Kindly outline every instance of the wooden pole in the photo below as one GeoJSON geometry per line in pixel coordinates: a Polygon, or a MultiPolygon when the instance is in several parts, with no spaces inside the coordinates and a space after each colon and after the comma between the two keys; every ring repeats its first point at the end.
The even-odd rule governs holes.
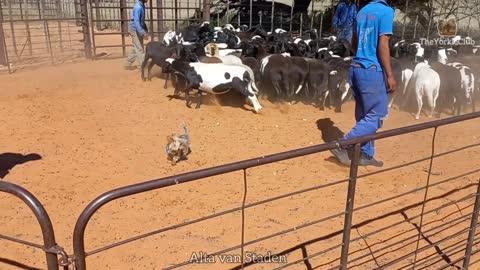
{"type": "Polygon", "coordinates": [[[150,37],[151,41],[154,41],[154,31],[153,14],[153,0],[149,0],[149,4],[150,10],[149,14],[151,15],[149,17],[150,21],[150,25],[149,29],[150,31],[150,37]]]}
{"type": "Polygon", "coordinates": [[[408,16],[409,6],[409,0],[406,0],[406,4],[404,17],[403,22],[403,26],[401,39],[403,40],[405,36],[406,25],[406,21],[408,16]]]}
{"type": "Polygon", "coordinates": [[[203,17],[204,21],[208,21],[209,23],[210,19],[210,0],[204,0],[203,5],[203,17]]]}
{"type": "Polygon", "coordinates": [[[227,22],[225,23],[230,23],[230,2],[231,1],[227,0],[227,10],[226,14],[227,14],[226,18],[227,22]]]}
{"type": "Polygon", "coordinates": [[[323,37],[322,36],[323,22],[324,17],[324,13],[322,11],[321,13],[320,23],[319,30],[319,38],[323,37]]]}
{"type": "Polygon", "coordinates": [[[252,22],[253,10],[252,6],[253,8],[253,0],[250,0],[249,11],[250,14],[249,27],[252,28],[252,22]]]}
{"type": "Polygon", "coordinates": [[[313,29],[314,15],[314,6],[315,0],[312,0],[312,5],[311,16],[310,29],[313,29]]]}
{"type": "Polygon", "coordinates": [[[3,27],[3,23],[1,23],[3,20],[2,2],[0,0],[0,65],[9,66],[7,67],[11,66],[9,64],[6,46],[6,42],[3,27]]]}
{"type": "Polygon", "coordinates": [[[175,27],[175,31],[178,30],[178,0],[174,0],[175,6],[175,15],[174,13],[175,25],[174,23],[175,27]]]}
{"type": "Polygon", "coordinates": [[[100,5],[99,0],[94,0],[95,6],[94,5],[95,10],[95,14],[96,26],[97,30],[100,31],[102,30],[102,22],[98,20],[101,20],[100,5]]]}
{"type": "Polygon", "coordinates": [[[163,38],[164,27],[163,24],[163,0],[158,0],[156,1],[157,5],[157,23],[158,33],[158,39],[161,41],[163,38]]]}
{"type": "Polygon", "coordinates": [[[237,15],[238,25],[240,28],[241,24],[241,12],[239,11],[237,15]]]}
{"type": "Polygon", "coordinates": [[[12,44],[14,48],[14,52],[16,57],[17,57],[17,60],[20,60],[19,57],[16,41],[15,28],[14,28],[12,6],[12,2],[10,1],[8,1],[8,8],[10,23],[10,27],[12,38],[12,44]]]}
{"type": "Polygon", "coordinates": [[[259,16],[259,21],[260,27],[264,28],[262,26],[262,19],[263,13],[261,10],[259,16]]]}
{"type": "Polygon", "coordinates": [[[292,30],[293,16],[294,4],[294,0],[292,0],[291,2],[291,6],[290,21],[290,28],[289,30],[291,31],[289,31],[291,35],[292,30]]]}
{"type": "Polygon", "coordinates": [[[300,36],[302,35],[303,25],[303,11],[300,15],[300,31],[299,29],[300,33],[299,32],[300,36]]]}
{"type": "Polygon", "coordinates": [[[120,16],[121,20],[120,25],[121,23],[121,28],[122,36],[121,34],[122,46],[122,54],[124,58],[126,55],[126,45],[125,38],[128,34],[127,16],[126,1],[127,0],[120,0],[120,16]]]}
{"type": "Polygon", "coordinates": [[[272,0],[271,18],[271,32],[273,32],[274,28],[274,12],[275,0],[272,0]]]}
{"type": "Polygon", "coordinates": [[[418,20],[419,16],[417,14],[416,16],[414,28],[414,30],[413,39],[417,38],[416,37],[417,30],[418,20]]]}
{"type": "Polygon", "coordinates": [[[431,26],[433,18],[433,10],[434,12],[433,4],[433,0],[431,0],[430,3],[430,9],[431,7],[429,18],[427,34],[427,39],[431,38],[430,37],[430,34],[431,26]]]}

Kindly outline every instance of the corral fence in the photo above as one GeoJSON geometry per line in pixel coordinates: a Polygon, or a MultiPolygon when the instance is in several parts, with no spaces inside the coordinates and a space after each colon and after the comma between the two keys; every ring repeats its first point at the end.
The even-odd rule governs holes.
{"type": "MultiPolygon", "coordinates": [[[[136,0],[0,0],[0,66],[11,67],[44,63],[60,63],[78,58],[117,57],[126,56],[126,51],[131,43],[128,38],[131,13],[136,0]]],[[[202,20],[210,21],[215,27],[230,23],[250,26],[261,25],[264,29],[272,31],[278,27],[295,34],[300,34],[307,29],[318,29],[321,35],[331,35],[332,23],[338,0],[319,0],[315,1],[293,0],[276,0],[148,0],[146,7],[146,21],[152,40],[159,40],[166,31],[177,29],[202,20]]],[[[457,18],[459,35],[467,35],[476,39],[480,38],[480,2],[468,0],[447,0],[443,1],[433,0],[425,1],[400,0],[391,2],[396,11],[394,35],[399,39],[416,40],[437,36],[437,19],[453,17],[457,18]]],[[[359,7],[365,1],[355,0],[359,7]]]]}
{"type": "MultiPolygon", "coordinates": [[[[241,212],[240,244],[225,249],[208,253],[213,256],[233,251],[241,251],[241,264],[233,269],[238,269],[254,265],[255,261],[246,263],[243,256],[245,249],[253,244],[307,228],[321,225],[330,220],[343,217],[343,229],[338,230],[336,234],[343,237],[340,242],[297,260],[286,263],[275,269],[283,269],[296,264],[302,263],[338,248],[339,253],[337,259],[330,262],[328,269],[349,269],[353,264],[360,265],[370,256],[374,256],[386,249],[395,247],[397,257],[383,264],[380,269],[407,264],[397,269],[446,269],[453,266],[459,269],[467,269],[472,265],[480,261],[477,257],[472,261],[472,256],[480,252],[480,238],[477,229],[480,204],[480,180],[478,163],[473,169],[465,169],[462,174],[433,182],[431,180],[433,164],[436,159],[469,149],[480,147],[480,142],[439,153],[435,151],[438,129],[444,126],[480,118],[480,112],[468,114],[390,130],[367,136],[344,141],[337,141],[229,164],[172,176],[128,186],[109,191],[99,196],[86,207],[78,218],[73,234],[73,256],[68,256],[64,250],[56,244],[51,222],[45,210],[37,199],[30,193],[17,185],[0,181],[0,191],[14,195],[22,199],[34,213],[42,229],[44,244],[31,243],[14,237],[0,235],[0,239],[8,240],[41,249],[46,253],[48,270],[58,269],[59,265],[67,269],[72,264],[79,270],[87,269],[86,257],[157,234],[196,224],[202,221],[222,217],[231,213],[241,212]],[[243,172],[243,179],[238,179],[243,185],[243,202],[237,207],[145,233],[89,251],[85,251],[85,230],[92,216],[103,206],[120,198],[194,181],[201,181],[207,178],[237,171],[243,172]],[[252,168],[322,152],[345,146],[353,146],[354,152],[348,177],[297,191],[246,204],[248,180],[247,171],[252,168]],[[262,205],[317,190],[321,190],[341,184],[347,184],[345,206],[345,210],[337,213],[331,211],[326,215],[284,230],[245,242],[245,211],[255,206],[262,205]],[[383,139],[432,129],[431,154],[426,157],[407,162],[401,165],[359,175],[358,170],[361,144],[368,141],[383,139]],[[429,162],[425,183],[406,192],[359,206],[355,205],[356,184],[368,176],[382,174],[416,164],[421,162],[429,162]],[[368,220],[357,224],[353,222],[353,216],[360,211],[395,200],[413,193],[422,193],[423,200],[413,203],[393,212],[382,211],[379,215],[384,217],[394,214],[403,214],[406,219],[386,226],[375,227],[375,230],[361,237],[352,238],[351,233],[354,229],[368,224],[368,220]],[[403,235],[399,240],[380,249],[370,250],[370,254],[363,255],[353,254],[348,251],[351,245],[368,237],[374,237],[387,230],[404,224],[412,224],[414,228],[389,238],[392,239],[403,235]],[[453,198],[448,198],[447,202],[429,209],[426,204],[469,187],[476,187],[476,191],[453,198]],[[475,177],[466,187],[457,185],[455,189],[446,189],[444,185],[465,177],[475,177]],[[445,217],[432,221],[440,210],[454,206],[458,209],[454,211],[449,211],[450,218],[445,217]],[[429,189],[441,186],[445,194],[430,196],[429,189]],[[416,245],[415,249],[406,253],[400,253],[398,246],[416,245]],[[415,208],[421,209],[416,215],[408,217],[404,211],[415,208]],[[443,235],[441,239],[432,242],[429,237],[443,235]],[[61,255],[59,262],[55,259],[61,255]],[[421,241],[427,243],[420,246],[421,241]],[[433,247],[435,252],[429,253],[433,247]],[[413,230],[414,234],[408,235],[413,230]]],[[[165,269],[172,269],[189,265],[192,261],[185,261],[180,263],[170,264],[165,263],[165,269]]]]}

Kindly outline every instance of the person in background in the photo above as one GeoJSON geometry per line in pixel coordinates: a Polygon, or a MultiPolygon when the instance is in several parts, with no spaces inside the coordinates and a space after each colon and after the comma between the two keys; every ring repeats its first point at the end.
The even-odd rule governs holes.
{"type": "Polygon", "coordinates": [[[345,39],[351,44],[352,40],[353,30],[353,26],[357,12],[357,7],[353,1],[354,0],[341,0],[337,7],[335,13],[333,21],[333,29],[336,33],[338,39],[345,39]]]}
{"type": "MultiPolygon", "coordinates": [[[[351,131],[343,137],[344,141],[352,138],[374,134],[382,127],[383,121],[388,113],[388,97],[387,92],[391,92],[395,91],[397,82],[395,81],[392,71],[389,46],[390,38],[393,33],[394,10],[389,6],[385,0],[370,0],[367,5],[360,10],[357,16],[353,35],[352,46],[355,55],[350,70],[350,83],[356,103],[355,112],[356,124],[351,131]]],[[[361,145],[361,153],[359,163],[360,166],[371,166],[382,167],[384,162],[374,159],[374,141],[369,141],[361,145]]],[[[343,165],[350,165],[352,156],[352,147],[345,149],[341,148],[332,150],[331,151],[343,165]]]]}
{"type": "Polygon", "coordinates": [[[131,51],[128,56],[127,61],[125,68],[128,70],[134,69],[132,66],[136,58],[141,66],[144,59],[144,45],[143,41],[148,39],[147,35],[148,29],[145,23],[145,4],[148,0],[139,0],[134,6],[130,26],[130,35],[132,39],[132,43],[133,47],[131,51]]]}

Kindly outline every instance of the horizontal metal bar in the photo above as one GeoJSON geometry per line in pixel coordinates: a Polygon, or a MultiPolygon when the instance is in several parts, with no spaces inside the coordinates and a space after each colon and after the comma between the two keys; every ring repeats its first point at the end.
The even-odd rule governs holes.
{"type": "MultiPolygon", "coordinates": [[[[178,20],[172,19],[145,19],[145,22],[156,21],[167,21],[165,22],[172,21],[199,21],[199,19],[191,19],[185,18],[187,19],[176,19],[178,20]]],[[[92,22],[118,22],[127,21],[131,21],[131,19],[92,19],[92,22]]]]}
{"type": "MultiPolygon", "coordinates": [[[[371,253],[374,254],[378,251],[384,250],[389,248],[399,243],[400,242],[396,242],[383,247],[381,248],[383,249],[376,250],[353,259],[348,262],[352,263],[362,259],[366,257],[369,257],[371,253]]],[[[416,218],[421,215],[417,215],[417,216],[403,220],[397,224],[393,226],[393,225],[385,227],[383,228],[392,228],[406,222],[410,222],[412,220],[416,218]]],[[[460,201],[457,201],[451,204],[442,206],[439,208],[437,208],[432,211],[431,210],[423,214],[427,214],[438,210],[459,202],[460,201]]],[[[374,233],[369,233],[368,235],[364,235],[363,238],[367,238],[372,235],[373,235],[379,232],[378,231],[374,233]]],[[[409,239],[413,237],[417,237],[417,233],[407,239],[401,239],[400,241],[402,242],[409,239]]],[[[417,229],[413,228],[403,233],[407,233],[411,231],[417,231],[415,230],[417,229]]],[[[473,206],[473,204],[470,204],[467,208],[473,206]]],[[[461,216],[462,219],[465,216],[461,216]]],[[[467,199],[471,198],[472,197],[468,197],[467,199]]],[[[440,227],[441,226],[437,226],[436,228],[440,227]]],[[[453,212],[456,213],[458,212],[453,212]]],[[[432,223],[427,223],[430,224],[432,223]]],[[[385,230],[380,230],[383,231],[385,230]]]]}
{"type": "MultiPolygon", "coordinates": [[[[304,258],[282,265],[279,267],[272,269],[275,270],[284,269],[291,266],[296,264],[301,263],[312,258],[322,255],[328,252],[341,247],[342,245],[343,247],[343,243],[341,243],[324,250],[320,251],[304,257],[304,258]]],[[[338,266],[337,269],[341,266],[338,266]]]]}
{"type": "MultiPolygon", "coordinates": [[[[170,230],[177,229],[185,226],[194,224],[203,221],[238,211],[242,210],[242,207],[237,207],[231,209],[200,218],[178,224],[157,230],[134,237],[127,239],[121,241],[86,253],[87,256],[89,256],[106,250],[127,243],[160,233],[170,230]]],[[[348,179],[343,179],[341,180],[308,188],[293,192],[252,203],[245,206],[244,209],[246,209],[263,204],[274,201],[316,190],[325,188],[348,182],[348,179]]]]}
{"type": "Polygon", "coordinates": [[[27,241],[20,239],[8,236],[7,236],[0,234],[0,239],[2,239],[14,242],[25,245],[35,248],[42,249],[43,251],[43,245],[38,244],[27,241]]]}
{"type": "MultiPolygon", "coordinates": [[[[274,237],[298,230],[304,228],[323,222],[330,219],[343,216],[346,212],[342,212],[337,214],[326,217],[319,220],[310,222],[294,227],[281,231],[276,233],[252,240],[244,244],[244,247],[263,241],[270,239],[274,237]]],[[[215,256],[241,248],[242,245],[238,245],[233,247],[229,248],[213,253],[208,253],[210,257],[211,256],[215,256]]],[[[174,265],[163,269],[172,269],[187,265],[193,263],[189,261],[187,261],[182,263],[174,265]]],[[[340,246],[343,244],[339,244],[340,246]]]]}
{"type": "MultiPolygon", "coordinates": [[[[436,242],[434,242],[423,247],[418,249],[416,252],[422,252],[425,250],[438,245],[446,241],[461,235],[469,231],[469,227],[451,235],[436,242]]],[[[409,257],[414,255],[415,251],[400,257],[379,267],[378,269],[383,269],[396,263],[409,257]]]]}
{"type": "Polygon", "coordinates": [[[95,46],[95,48],[117,48],[126,47],[130,47],[133,45],[124,45],[126,46],[120,45],[104,45],[100,46],[95,46]]]}
{"type": "MultiPolygon", "coordinates": [[[[359,211],[379,204],[385,202],[393,200],[407,195],[415,193],[426,188],[427,188],[427,186],[422,186],[424,187],[417,188],[388,198],[377,201],[354,209],[354,211],[359,211]]],[[[480,169],[476,169],[460,175],[454,176],[430,185],[428,187],[432,187],[452,181],[457,179],[463,177],[476,173],[480,172],[480,169]]]]}
{"type": "MultiPolygon", "coordinates": [[[[278,268],[275,268],[275,270],[285,268],[289,266],[303,262],[306,260],[316,257],[323,254],[323,250],[319,252],[315,253],[298,260],[288,264],[282,266],[278,268]]],[[[455,201],[457,202],[451,202],[447,204],[441,206],[437,208],[431,210],[423,214],[428,214],[428,213],[436,211],[445,207],[456,203],[460,201],[455,201]]],[[[401,221],[394,224],[402,224],[409,221],[414,219],[420,216],[420,214],[418,215],[401,221]]],[[[363,238],[367,238],[372,235],[382,231],[386,229],[384,228],[383,228],[373,233],[369,233],[365,235],[363,235],[363,238]]],[[[476,195],[470,195],[464,198],[464,200],[475,196],[476,195]]],[[[393,226],[388,226],[388,228],[391,228],[397,225],[391,225],[393,226]]],[[[369,252],[366,256],[371,256],[369,252]]],[[[341,246],[343,244],[339,244],[337,247],[341,246]]],[[[359,226],[358,225],[358,224],[354,226],[355,227],[359,226]]],[[[354,261],[349,261],[349,263],[353,262],[354,261]]],[[[355,241],[357,239],[355,239],[351,241],[355,241]]],[[[334,269],[336,268],[332,268],[330,269],[334,269]]],[[[355,261],[358,259],[354,260],[355,261]]]]}
{"type": "MultiPolygon", "coordinates": [[[[197,7],[176,7],[178,8],[172,7],[145,7],[146,10],[151,10],[149,9],[158,10],[176,10],[174,9],[181,10],[196,10],[199,8],[197,7]]],[[[122,8],[121,6],[93,6],[90,8],[95,9],[118,9],[122,8]]],[[[123,10],[124,9],[133,9],[133,6],[126,6],[128,7],[123,7],[123,10]]]]}
{"type": "MultiPolygon", "coordinates": [[[[120,35],[124,34],[125,35],[130,34],[130,32],[109,32],[105,33],[94,33],[94,35],[120,35]]],[[[162,34],[168,33],[163,31],[162,32],[156,31],[152,31],[154,32],[148,32],[150,35],[150,33],[159,34],[159,33],[162,34]]],[[[97,45],[96,47],[98,47],[97,45]]]]}
{"type": "MultiPolygon", "coordinates": [[[[456,263],[457,263],[465,259],[465,256],[463,256],[459,258],[454,260],[451,262],[445,265],[438,268],[436,269],[444,269],[448,268],[456,263]]],[[[475,250],[477,251],[472,252],[471,256],[472,255],[473,255],[479,252],[480,252],[480,249],[475,250]]],[[[469,264],[471,265],[474,263],[469,264]]],[[[478,242],[477,243],[478,245],[478,242]]]]}
{"type": "MultiPolygon", "coordinates": [[[[364,255],[363,254],[363,258],[375,255],[375,260],[389,253],[395,252],[411,244],[416,243],[416,238],[419,234],[415,234],[408,237],[400,240],[400,241],[390,244],[386,246],[382,246],[381,248],[364,255]],[[377,252],[386,250],[398,244],[403,244],[403,246],[394,250],[390,250],[385,253],[378,255],[376,255],[377,252]],[[414,240],[407,243],[403,243],[412,239],[414,240]]],[[[434,236],[436,234],[452,228],[456,225],[458,225],[470,219],[471,215],[467,214],[459,217],[450,221],[443,223],[438,226],[434,227],[422,232],[423,236],[433,231],[436,233],[425,236],[427,238],[434,236]],[[453,224],[452,225],[439,231],[435,231],[445,226],[453,224]]],[[[361,262],[355,266],[359,266],[368,262],[373,261],[371,260],[361,262]]],[[[362,257],[359,257],[354,260],[348,262],[349,264],[357,260],[362,257]]],[[[411,229],[416,231],[416,229],[411,229]]]]}
{"type": "MultiPolygon", "coordinates": [[[[465,251],[465,242],[467,242],[467,239],[463,239],[460,241],[456,242],[456,243],[445,248],[442,248],[442,253],[441,255],[445,255],[449,257],[451,257],[451,256],[465,251]]],[[[432,263],[429,259],[421,263],[416,265],[416,269],[428,269],[432,266],[444,260],[444,258],[437,258],[437,260],[433,262],[432,263]],[[421,266],[421,268],[417,267],[421,266]]],[[[428,258],[436,255],[440,255],[436,252],[426,257],[428,258]]],[[[458,262],[464,259],[464,255],[460,260],[455,262],[453,261],[452,260],[453,264],[458,262]]],[[[473,244],[476,245],[480,243],[480,241],[478,241],[473,244]]],[[[426,258],[423,258],[418,261],[421,261],[425,259],[426,258]]],[[[405,268],[406,268],[410,265],[406,265],[405,268]]],[[[480,234],[476,234],[476,236],[479,236],[480,234]]],[[[400,270],[402,269],[397,269],[400,270]]]]}
{"type": "Polygon", "coordinates": [[[33,22],[58,21],[74,21],[81,20],[81,18],[44,18],[42,19],[12,19],[2,21],[5,23],[26,22],[33,22]]]}

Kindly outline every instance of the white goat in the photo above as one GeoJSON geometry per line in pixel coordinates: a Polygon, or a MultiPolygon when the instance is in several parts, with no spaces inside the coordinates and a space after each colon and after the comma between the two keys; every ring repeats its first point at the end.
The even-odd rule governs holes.
{"type": "Polygon", "coordinates": [[[439,95],[440,83],[440,76],[429,65],[424,62],[420,62],[415,67],[411,81],[415,88],[415,92],[418,105],[418,110],[415,119],[419,119],[423,104],[423,97],[427,96],[428,101],[431,111],[428,117],[433,117],[433,112],[434,114],[437,99],[439,95]]]}

